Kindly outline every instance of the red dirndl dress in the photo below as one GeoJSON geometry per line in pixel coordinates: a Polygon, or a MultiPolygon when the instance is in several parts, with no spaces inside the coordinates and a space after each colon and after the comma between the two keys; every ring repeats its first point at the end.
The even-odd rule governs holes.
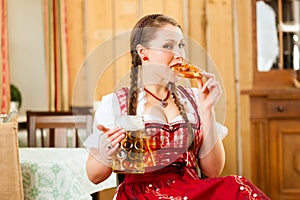
{"type": "MultiPolygon", "coordinates": [[[[148,150],[145,154],[145,166],[146,172],[143,174],[126,174],[123,182],[118,187],[114,199],[119,200],[153,200],[160,199],[165,200],[169,199],[178,200],[198,200],[202,199],[209,200],[268,200],[269,198],[264,193],[242,176],[226,176],[222,177],[201,179],[198,175],[196,166],[199,150],[202,144],[201,121],[197,111],[194,116],[195,121],[190,123],[194,131],[194,150],[187,151],[188,138],[187,134],[187,125],[182,121],[176,121],[172,123],[164,123],[156,121],[146,121],[145,125],[147,138],[149,141],[148,150]]],[[[128,89],[124,88],[116,92],[119,102],[121,110],[121,114],[127,114],[127,99],[128,89]]],[[[197,106],[193,98],[192,90],[180,88],[179,92],[186,97],[196,111],[197,106]]]]}

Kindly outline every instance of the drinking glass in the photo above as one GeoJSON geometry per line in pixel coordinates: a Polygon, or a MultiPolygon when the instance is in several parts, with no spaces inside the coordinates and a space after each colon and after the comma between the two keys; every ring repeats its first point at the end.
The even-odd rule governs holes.
{"type": "Polygon", "coordinates": [[[112,170],[116,173],[134,173],[139,174],[145,172],[144,165],[144,155],[145,147],[144,149],[145,141],[145,128],[144,121],[142,116],[129,115],[116,116],[116,122],[117,126],[121,127],[125,130],[126,136],[122,141],[120,147],[117,151],[112,158],[112,170]]]}

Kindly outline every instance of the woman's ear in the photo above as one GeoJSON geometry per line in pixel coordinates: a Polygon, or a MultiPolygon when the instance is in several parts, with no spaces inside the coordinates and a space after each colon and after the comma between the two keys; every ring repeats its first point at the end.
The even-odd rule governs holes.
{"type": "Polygon", "coordinates": [[[136,50],[138,54],[140,57],[141,58],[147,57],[147,49],[143,46],[139,44],[136,46],[136,50]]]}

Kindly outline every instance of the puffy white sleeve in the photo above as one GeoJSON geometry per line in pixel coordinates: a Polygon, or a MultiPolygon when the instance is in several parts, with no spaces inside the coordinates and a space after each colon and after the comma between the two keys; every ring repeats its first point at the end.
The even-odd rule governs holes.
{"type": "Polygon", "coordinates": [[[93,123],[93,130],[92,134],[88,136],[84,143],[84,146],[89,149],[92,148],[98,148],[99,140],[102,133],[96,126],[100,124],[110,129],[115,127],[115,120],[116,116],[120,115],[120,107],[117,98],[115,94],[111,93],[103,97],[99,105],[99,106],[95,112],[93,123]]]}

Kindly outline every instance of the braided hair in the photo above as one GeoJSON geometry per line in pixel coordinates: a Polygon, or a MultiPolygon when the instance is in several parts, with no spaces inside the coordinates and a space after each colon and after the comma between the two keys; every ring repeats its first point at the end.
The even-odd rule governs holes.
{"type": "MultiPolygon", "coordinates": [[[[163,27],[168,24],[179,27],[181,29],[180,25],[173,19],[169,17],[162,14],[154,14],[150,15],[147,15],[140,19],[136,24],[133,29],[131,33],[130,42],[130,46],[132,61],[130,79],[129,99],[128,104],[128,115],[136,115],[137,106],[138,86],[138,66],[142,64],[141,59],[136,49],[137,45],[141,44],[146,47],[151,40],[154,39],[157,29],[163,27]]],[[[190,143],[189,149],[193,148],[193,131],[189,123],[187,115],[183,106],[178,98],[177,89],[174,83],[169,83],[168,88],[171,93],[175,103],[179,110],[180,114],[186,123],[188,128],[189,138],[189,145],[190,143]]]]}

